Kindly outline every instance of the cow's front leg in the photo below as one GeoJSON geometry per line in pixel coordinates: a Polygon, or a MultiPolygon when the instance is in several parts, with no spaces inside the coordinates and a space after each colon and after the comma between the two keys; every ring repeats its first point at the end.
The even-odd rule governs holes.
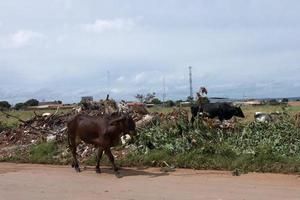
{"type": "Polygon", "coordinates": [[[105,150],[105,153],[109,159],[112,164],[113,168],[113,169],[117,174],[119,169],[115,164],[114,158],[110,150],[110,148],[109,148],[105,150]]]}
{"type": "Polygon", "coordinates": [[[96,173],[101,173],[100,166],[100,161],[102,157],[103,153],[103,150],[100,146],[98,149],[97,158],[96,173]]]}

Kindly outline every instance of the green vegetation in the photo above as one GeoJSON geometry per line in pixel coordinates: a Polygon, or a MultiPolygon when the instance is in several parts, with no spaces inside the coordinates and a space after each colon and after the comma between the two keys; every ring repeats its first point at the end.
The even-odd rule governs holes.
{"type": "Polygon", "coordinates": [[[65,150],[67,145],[65,143],[61,144],[57,142],[53,141],[50,142],[44,142],[34,145],[30,145],[30,146],[29,150],[25,150],[21,148],[18,148],[12,156],[8,158],[5,158],[1,160],[0,161],[16,162],[23,163],[28,163],[49,164],[69,164],[71,159],[71,154],[65,150]]]}
{"type": "Polygon", "coordinates": [[[7,101],[0,101],[0,109],[9,109],[11,106],[7,101]]]}
{"type": "MultiPolygon", "coordinates": [[[[129,148],[131,151],[124,157],[116,159],[118,164],[122,166],[153,166],[160,167],[171,166],[184,168],[203,169],[238,170],[244,173],[251,171],[264,172],[300,173],[300,128],[295,125],[293,114],[300,111],[300,107],[284,107],[267,105],[269,106],[247,107],[242,107],[247,118],[237,123],[234,129],[226,130],[215,128],[211,128],[200,120],[192,127],[183,120],[179,120],[180,130],[178,127],[163,123],[154,125],[140,131],[129,148]],[[253,115],[255,111],[267,112],[284,111],[275,123],[254,122],[253,115]]],[[[28,154],[12,158],[11,161],[20,161],[24,162],[66,164],[72,159],[70,154],[62,155],[65,151],[66,145],[50,142],[32,146],[28,154]]],[[[15,114],[23,119],[32,116],[32,112],[28,111],[14,111],[15,114]]],[[[172,111],[172,108],[165,108],[153,107],[150,112],[162,112],[167,113],[172,111]]],[[[85,163],[91,165],[95,165],[95,155],[89,158],[85,163]]],[[[110,165],[110,163],[104,155],[102,164],[110,165]]],[[[0,119],[4,119],[6,124],[14,124],[8,121],[0,115],[0,119]]]]}
{"type": "Polygon", "coordinates": [[[29,161],[35,163],[39,163],[48,164],[55,163],[55,161],[54,157],[58,155],[59,151],[58,150],[58,145],[54,142],[45,142],[47,143],[42,143],[32,147],[29,153],[29,161]]]}
{"type": "Polygon", "coordinates": [[[196,128],[187,128],[182,137],[177,129],[169,129],[158,126],[143,130],[135,140],[135,144],[138,148],[135,153],[127,158],[131,164],[136,163],[142,165],[161,166],[161,160],[178,167],[185,167],[199,169],[227,169],[231,170],[237,168],[243,171],[299,172],[300,168],[300,129],[295,126],[292,119],[288,116],[283,115],[278,122],[272,123],[252,122],[246,125],[240,125],[237,130],[227,131],[216,129],[211,129],[199,121],[196,128]],[[155,150],[151,150],[147,147],[151,142],[155,150]]]}
{"type": "MultiPolygon", "coordinates": [[[[233,170],[240,170],[243,174],[251,171],[264,172],[289,173],[300,173],[300,129],[296,127],[293,121],[288,115],[282,114],[280,120],[274,123],[254,122],[245,125],[239,124],[235,130],[228,131],[210,128],[200,121],[195,128],[187,126],[181,136],[179,129],[166,127],[158,124],[150,128],[142,130],[136,138],[134,142],[135,150],[122,159],[116,159],[120,166],[146,166],[165,167],[165,165],[183,168],[204,169],[233,170]]],[[[91,159],[89,164],[95,164],[95,159],[91,159]]],[[[106,160],[104,164],[109,164],[106,160]]]]}

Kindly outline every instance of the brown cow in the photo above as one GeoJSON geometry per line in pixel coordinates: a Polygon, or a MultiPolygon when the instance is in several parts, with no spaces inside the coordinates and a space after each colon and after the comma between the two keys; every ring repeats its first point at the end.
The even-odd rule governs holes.
{"type": "Polygon", "coordinates": [[[127,134],[134,135],[135,133],[135,123],[130,115],[126,115],[112,119],[109,117],[93,117],[86,115],[78,115],[70,121],[69,120],[68,127],[68,138],[69,146],[73,156],[73,163],[72,167],[74,166],[76,171],[80,172],[78,161],[76,157],[76,153],[77,145],[82,141],[88,144],[92,144],[98,147],[97,163],[96,168],[96,173],[101,173],[100,166],[100,162],[103,152],[107,155],[113,166],[114,171],[117,173],[119,171],[114,162],[114,158],[111,152],[110,148],[118,144],[122,133],[123,135],[127,134]]]}

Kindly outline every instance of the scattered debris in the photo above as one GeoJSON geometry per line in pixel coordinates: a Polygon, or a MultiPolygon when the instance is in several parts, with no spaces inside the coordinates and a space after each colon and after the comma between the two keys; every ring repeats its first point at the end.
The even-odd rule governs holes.
{"type": "Polygon", "coordinates": [[[280,116],[284,113],[277,112],[269,113],[271,114],[260,112],[256,112],[254,115],[255,120],[259,122],[275,122],[279,120],[281,120],[279,119],[283,116],[280,116]]]}
{"type": "MultiPolygon", "coordinates": [[[[11,114],[1,111],[7,118],[15,118],[21,123],[17,128],[1,129],[0,138],[0,158],[11,158],[16,152],[21,150],[24,154],[29,151],[31,146],[37,144],[44,142],[56,141],[67,149],[67,140],[66,136],[67,126],[67,122],[78,114],[81,113],[87,114],[91,116],[101,116],[106,115],[110,116],[121,113],[129,113],[135,117],[135,120],[139,126],[146,126],[153,118],[145,108],[130,107],[123,101],[118,104],[113,100],[107,99],[98,101],[99,102],[89,101],[81,102],[81,105],[67,113],[59,112],[59,108],[53,113],[48,113],[38,114],[34,111],[34,116],[28,120],[24,120],[11,114]]],[[[95,153],[95,149],[93,145],[80,144],[78,148],[78,155],[80,155],[80,160],[82,161],[86,160],[90,156],[95,153]]],[[[130,140],[129,136],[122,138],[122,143],[125,144],[130,140]]],[[[62,158],[66,157],[66,151],[63,152],[62,158]]]]}

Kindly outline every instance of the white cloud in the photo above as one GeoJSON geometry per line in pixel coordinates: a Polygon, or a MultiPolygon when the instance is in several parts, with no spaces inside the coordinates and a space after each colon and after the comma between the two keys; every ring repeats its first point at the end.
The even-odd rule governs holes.
{"type": "Polygon", "coordinates": [[[119,88],[112,88],[111,91],[112,93],[116,93],[117,94],[122,92],[123,90],[119,88]]]}
{"type": "Polygon", "coordinates": [[[133,81],[137,83],[142,82],[145,80],[146,80],[147,76],[146,72],[142,72],[138,74],[134,77],[133,81]]]}
{"type": "Polygon", "coordinates": [[[14,48],[19,48],[30,44],[33,40],[38,39],[42,39],[46,37],[43,34],[29,30],[20,30],[10,35],[10,46],[14,48]]]}
{"type": "Polygon", "coordinates": [[[116,80],[120,82],[125,80],[125,77],[123,76],[121,76],[117,78],[118,79],[116,80]]]}
{"type": "Polygon", "coordinates": [[[56,40],[56,42],[60,44],[64,42],[64,40],[68,37],[65,35],[59,35],[56,40]]]}
{"type": "Polygon", "coordinates": [[[125,19],[120,18],[116,18],[114,19],[99,19],[94,22],[95,23],[87,24],[83,25],[84,30],[88,32],[95,32],[100,33],[110,31],[129,31],[133,29],[136,25],[136,20],[129,18],[123,18],[125,19]]]}

